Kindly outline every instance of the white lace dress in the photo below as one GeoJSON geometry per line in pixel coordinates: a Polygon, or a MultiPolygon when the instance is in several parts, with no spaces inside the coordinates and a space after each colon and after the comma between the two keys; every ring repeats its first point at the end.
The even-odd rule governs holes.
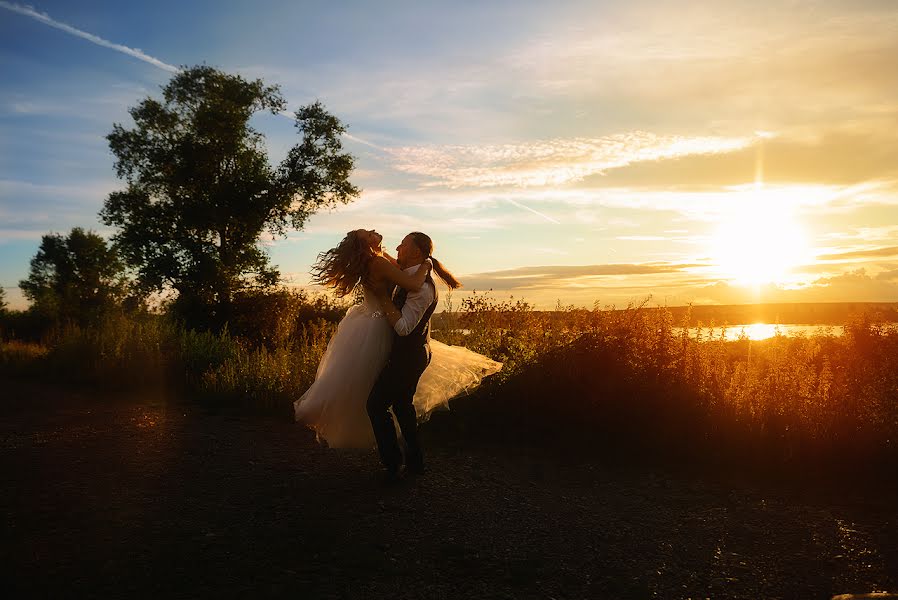
{"type": "MultiPolygon", "coordinates": [[[[363,302],[350,308],[339,324],[320,362],[314,383],[294,404],[296,420],[312,428],[331,448],[372,448],[375,442],[366,406],[371,388],[387,361],[393,340],[393,333],[375,298],[365,290],[363,302]]],[[[431,411],[447,404],[449,400],[473,389],[484,377],[500,371],[502,364],[460,346],[450,346],[431,339],[432,360],[419,381],[414,401],[419,420],[425,419],[431,411]]]]}

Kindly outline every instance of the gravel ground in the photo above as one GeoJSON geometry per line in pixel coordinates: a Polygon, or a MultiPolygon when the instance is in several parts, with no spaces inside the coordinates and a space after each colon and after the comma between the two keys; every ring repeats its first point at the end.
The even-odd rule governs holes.
{"type": "Polygon", "coordinates": [[[627,468],[590,463],[569,464],[538,449],[441,442],[423,428],[429,471],[423,476],[389,487],[377,481],[378,463],[374,451],[335,451],[319,447],[309,432],[289,422],[252,416],[212,415],[195,408],[164,403],[151,393],[126,399],[94,396],[57,387],[7,382],[0,412],[0,475],[3,480],[1,574],[11,597],[91,597],[512,598],[825,598],[846,592],[898,591],[898,504],[892,491],[751,484],[733,477],[702,477],[642,466],[627,468]]]}

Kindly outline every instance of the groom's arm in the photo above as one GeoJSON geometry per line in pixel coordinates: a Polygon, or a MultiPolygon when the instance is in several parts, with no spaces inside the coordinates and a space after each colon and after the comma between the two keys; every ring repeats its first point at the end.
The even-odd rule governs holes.
{"type": "Polygon", "coordinates": [[[426,282],[418,292],[409,293],[401,312],[388,298],[386,304],[382,298],[381,303],[388,321],[398,335],[405,336],[412,332],[418,324],[436,295],[432,284],[426,282]]]}

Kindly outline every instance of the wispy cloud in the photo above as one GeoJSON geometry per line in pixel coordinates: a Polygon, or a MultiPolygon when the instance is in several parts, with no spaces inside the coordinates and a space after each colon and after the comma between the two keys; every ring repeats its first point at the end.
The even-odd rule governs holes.
{"type": "Polygon", "coordinates": [[[542,96],[585,98],[604,105],[608,98],[625,99],[629,111],[657,110],[660,101],[671,118],[709,116],[719,128],[761,121],[770,125],[812,121],[826,122],[845,113],[845,106],[863,110],[883,102],[892,91],[897,60],[895,31],[898,15],[889,3],[857,3],[849,9],[839,2],[813,2],[814,10],[797,19],[788,4],[716,3],[712,9],[704,2],[651,3],[631,2],[613,10],[603,10],[603,17],[585,26],[582,21],[549,29],[529,40],[506,59],[509,68],[538,84],[542,96]]]}
{"type": "Polygon", "coordinates": [[[27,240],[29,241],[40,240],[42,236],[51,233],[45,230],[31,229],[22,229],[0,228],[0,245],[17,241],[27,240]]]}
{"type": "Polygon", "coordinates": [[[894,158],[898,151],[898,104],[893,113],[875,118],[867,118],[847,124],[832,124],[811,130],[800,128],[781,131],[775,139],[764,138],[764,134],[757,134],[753,144],[729,152],[693,153],[687,156],[670,156],[665,160],[634,162],[600,176],[586,178],[581,185],[616,186],[663,189],[706,189],[744,184],[754,180],[760,160],[764,183],[793,184],[800,183],[850,185],[873,181],[886,181],[898,179],[898,170],[894,158]]]}
{"type": "Polygon", "coordinates": [[[154,57],[146,54],[142,50],[115,43],[67,24],[55,20],[45,13],[39,12],[30,6],[7,2],[0,0],[0,7],[30,18],[100,46],[131,56],[168,72],[178,72],[179,68],[154,57]]]}
{"type": "Polygon", "coordinates": [[[835,261],[870,258],[886,258],[898,256],[898,246],[892,246],[888,247],[884,247],[852,251],[830,254],[821,255],[817,257],[818,260],[835,261]]]}
{"type": "Polygon", "coordinates": [[[0,197],[5,201],[0,204],[0,210],[6,209],[10,210],[15,209],[27,212],[28,207],[23,205],[37,201],[42,203],[51,201],[64,202],[70,202],[76,205],[90,204],[101,201],[118,186],[114,179],[81,182],[76,185],[64,183],[54,184],[45,184],[19,180],[0,178],[0,197]]]}
{"type": "MultiPolygon", "coordinates": [[[[77,118],[77,121],[95,123],[105,127],[115,119],[127,117],[126,109],[136,98],[152,94],[146,86],[127,82],[114,83],[110,86],[95,86],[78,81],[74,86],[68,82],[48,82],[48,86],[26,93],[18,90],[0,99],[0,115],[16,117],[25,116],[43,116],[57,118],[77,118]]],[[[57,127],[55,133],[60,133],[57,127]]]]}
{"type": "Polygon", "coordinates": [[[75,225],[96,229],[97,223],[95,215],[101,206],[103,200],[116,186],[115,181],[96,181],[73,183],[69,185],[37,184],[23,181],[0,179],[0,239],[18,240],[29,239],[40,239],[41,235],[54,231],[63,231],[75,225]]]}
{"type": "Polygon", "coordinates": [[[505,270],[471,274],[462,278],[466,289],[491,289],[512,290],[550,288],[558,288],[586,283],[595,284],[597,279],[608,278],[618,278],[624,276],[674,274],[688,272],[688,269],[703,266],[691,263],[640,263],[635,264],[564,265],[546,266],[531,266],[505,270]]]}
{"type": "Polygon", "coordinates": [[[488,145],[411,146],[388,149],[397,170],[404,172],[433,178],[425,186],[468,187],[515,186],[542,186],[564,184],[632,163],[697,154],[728,152],[748,146],[752,138],[696,137],[658,135],[641,130],[595,138],[580,138],[527,142],[516,144],[488,145]]]}
{"type": "Polygon", "coordinates": [[[881,281],[891,281],[898,282],[898,269],[892,269],[894,270],[885,271],[880,273],[876,276],[876,280],[881,281]]]}

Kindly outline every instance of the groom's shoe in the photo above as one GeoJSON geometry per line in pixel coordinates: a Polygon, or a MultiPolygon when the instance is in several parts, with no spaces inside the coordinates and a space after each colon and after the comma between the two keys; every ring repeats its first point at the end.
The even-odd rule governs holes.
{"type": "Polygon", "coordinates": [[[412,475],[417,476],[423,475],[425,472],[425,467],[423,461],[416,462],[410,462],[407,467],[408,472],[412,475]]]}

